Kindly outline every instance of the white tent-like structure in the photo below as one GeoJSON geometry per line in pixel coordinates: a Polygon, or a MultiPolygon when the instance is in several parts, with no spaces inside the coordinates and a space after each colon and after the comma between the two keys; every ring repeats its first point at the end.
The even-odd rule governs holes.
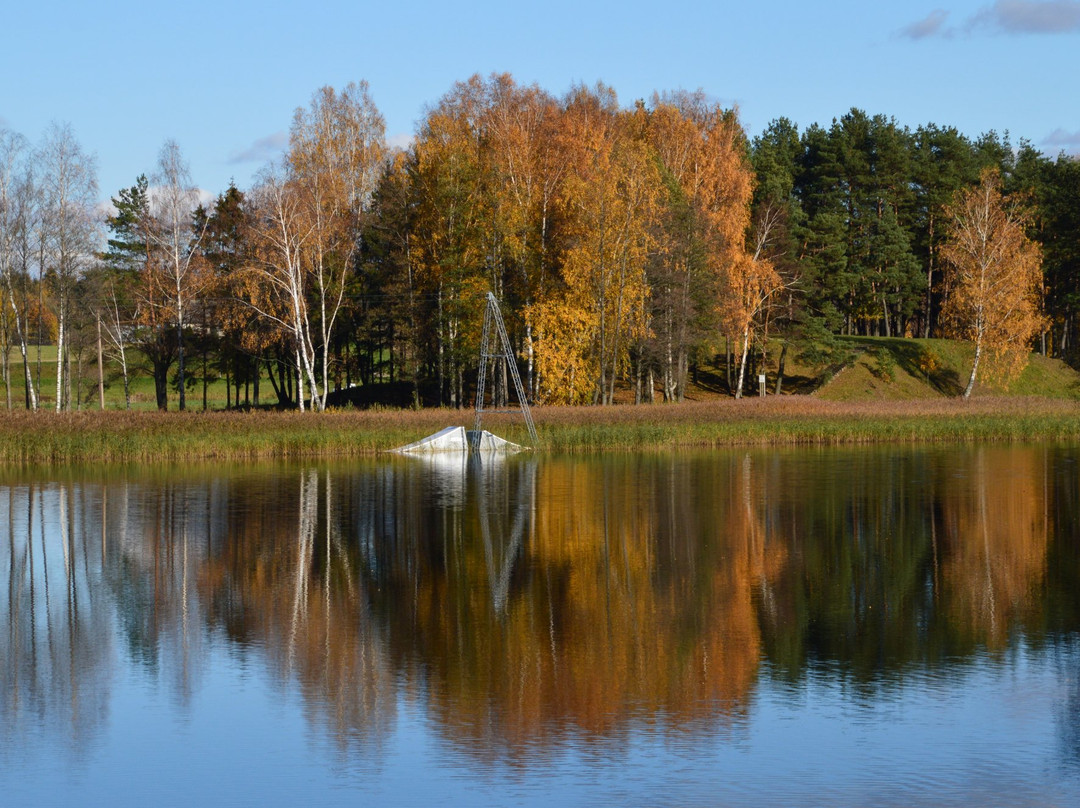
{"type": "Polygon", "coordinates": [[[505,440],[485,430],[477,432],[459,426],[445,428],[420,440],[398,448],[392,451],[402,454],[419,455],[457,453],[466,454],[470,452],[486,454],[508,454],[522,451],[524,447],[505,440]]]}
{"type": "MultiPolygon", "coordinates": [[[[489,292],[486,297],[487,304],[482,335],[476,399],[474,430],[467,430],[463,427],[448,427],[418,441],[391,451],[411,455],[424,455],[454,453],[492,455],[502,455],[523,451],[525,447],[510,442],[482,429],[482,420],[485,409],[485,389],[489,363],[495,367],[503,363],[517,396],[519,408],[534,447],[538,445],[539,440],[517,368],[515,356],[495,296],[489,292]]],[[[507,410],[488,410],[503,412],[507,410]]]]}

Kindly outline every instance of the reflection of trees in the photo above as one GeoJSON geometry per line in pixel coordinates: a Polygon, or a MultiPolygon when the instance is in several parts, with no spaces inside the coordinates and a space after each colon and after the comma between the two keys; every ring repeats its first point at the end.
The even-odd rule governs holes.
{"type": "Polygon", "coordinates": [[[350,530],[353,515],[348,485],[338,486],[330,472],[312,467],[291,475],[255,478],[250,485],[234,486],[230,493],[231,508],[243,518],[230,519],[221,551],[208,561],[202,580],[203,597],[210,605],[210,621],[223,623],[230,635],[246,645],[257,645],[277,673],[283,686],[298,685],[303,693],[312,725],[328,728],[341,746],[378,747],[389,731],[395,712],[394,678],[387,663],[384,638],[369,614],[369,595],[363,575],[358,574],[361,547],[350,530]]]}
{"type": "Polygon", "coordinates": [[[7,531],[6,561],[0,574],[0,700],[0,748],[42,728],[78,748],[101,730],[109,702],[113,654],[109,639],[110,609],[99,584],[102,565],[100,546],[85,541],[86,526],[78,499],[81,492],[65,484],[30,485],[7,488],[0,500],[0,522],[7,531]]]}
{"type": "Polygon", "coordinates": [[[941,589],[951,626],[963,639],[993,648],[1002,648],[1014,630],[1038,624],[1048,541],[1046,474],[1043,452],[1030,451],[1020,453],[1007,449],[980,448],[973,451],[963,477],[952,475],[943,479],[939,500],[943,560],[941,589]]]}
{"type": "Polygon", "coordinates": [[[431,706],[450,736],[481,739],[480,749],[492,752],[554,738],[571,729],[603,736],[617,731],[636,715],[660,716],[677,725],[730,720],[742,713],[757,670],[760,648],[751,590],[763,571],[766,557],[759,498],[753,478],[717,476],[712,462],[681,463],[660,459],[624,461],[548,461],[536,466],[529,461],[470,470],[470,507],[456,512],[454,524],[441,524],[414,560],[425,564],[418,577],[422,584],[408,596],[409,582],[399,577],[410,565],[379,565],[388,572],[380,582],[397,657],[421,660],[431,706]],[[508,576],[506,559],[518,559],[508,576]]]}
{"type": "Polygon", "coordinates": [[[910,663],[953,658],[971,653],[977,646],[998,647],[1013,633],[1034,621],[1042,603],[1047,541],[1047,474],[1042,450],[977,448],[936,452],[859,451],[840,462],[834,454],[804,455],[803,464],[778,464],[768,487],[777,503],[774,536],[791,548],[788,562],[776,578],[767,582],[770,607],[761,609],[770,656],[788,675],[797,676],[817,661],[838,662],[863,681],[901,672],[910,663]]]}
{"type": "MultiPolygon", "coordinates": [[[[0,560],[0,717],[8,734],[42,714],[74,738],[94,731],[107,702],[111,664],[117,649],[170,685],[183,704],[200,685],[212,634],[227,639],[234,652],[264,660],[283,688],[299,688],[312,725],[330,733],[343,750],[377,751],[393,725],[400,695],[421,700],[448,738],[479,755],[532,754],[576,734],[616,743],[639,720],[691,731],[739,726],[763,662],[793,680],[821,662],[869,685],[902,674],[909,665],[968,657],[980,647],[998,648],[1020,631],[1074,633],[1080,621],[1078,522],[1080,470],[1049,450],[986,448],[948,451],[756,452],[699,456],[485,461],[375,462],[336,469],[317,466],[107,480],[104,484],[9,485],[0,490],[10,537],[0,560]]],[[[1062,726],[1067,746],[1075,733],[1071,716],[1062,726]]]]}
{"type": "Polygon", "coordinates": [[[186,704],[197,688],[202,673],[206,627],[202,603],[197,594],[198,575],[211,551],[210,538],[220,526],[220,485],[211,482],[197,485],[165,478],[152,484],[140,484],[125,480],[103,488],[101,506],[103,516],[100,535],[107,562],[106,578],[115,596],[122,636],[129,655],[152,675],[165,675],[175,696],[186,704]]]}

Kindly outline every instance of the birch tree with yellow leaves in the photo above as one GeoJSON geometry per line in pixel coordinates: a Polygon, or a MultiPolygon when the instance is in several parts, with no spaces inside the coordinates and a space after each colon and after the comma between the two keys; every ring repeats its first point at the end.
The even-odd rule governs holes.
{"type": "MultiPolygon", "coordinates": [[[[746,152],[745,137],[735,112],[709,102],[701,91],[694,93],[681,92],[654,96],[649,121],[649,137],[663,167],[669,188],[656,271],[653,278],[654,324],[665,400],[681,400],[685,390],[690,348],[716,327],[718,317],[727,333],[737,336],[742,348],[740,366],[744,368],[755,322],[780,280],[759,254],[748,256],[746,242],[754,177],[746,152]]],[[[741,395],[741,382],[735,393],[741,395]]]]}
{"type": "Polygon", "coordinates": [[[978,186],[958,191],[948,211],[950,222],[942,256],[946,262],[945,277],[949,290],[943,314],[953,335],[974,343],[974,360],[963,398],[970,397],[985,354],[991,376],[1007,385],[1018,376],[1026,364],[1032,341],[1044,326],[1040,306],[1043,279],[1041,257],[1038,247],[1026,235],[1030,214],[1023,205],[1002,198],[1000,174],[988,168],[982,174],[978,186]]]}
{"type": "Polygon", "coordinates": [[[546,300],[539,312],[543,340],[538,361],[543,398],[612,404],[617,377],[628,367],[631,346],[644,341],[647,328],[647,303],[649,292],[646,267],[660,213],[661,180],[656,161],[644,137],[644,128],[637,112],[619,112],[613,92],[602,86],[592,89],[577,87],[569,97],[564,114],[565,159],[568,171],[560,197],[564,244],[561,292],[546,300]]]}
{"type": "Polygon", "coordinates": [[[410,259],[416,269],[418,288],[430,304],[429,321],[434,332],[433,359],[440,403],[461,407],[466,403],[465,368],[475,362],[475,347],[479,342],[483,295],[488,291],[498,292],[489,273],[492,225],[488,197],[489,183],[484,182],[484,121],[488,91],[477,75],[457,84],[426,114],[412,148],[409,170],[411,183],[412,214],[409,242],[410,259]]]}
{"type": "Polygon", "coordinates": [[[535,398],[535,306],[552,288],[555,267],[552,260],[553,220],[557,194],[565,173],[560,137],[561,111],[555,99],[535,85],[527,87],[518,86],[509,74],[492,76],[487,85],[489,99],[483,122],[486,134],[486,172],[492,193],[492,258],[496,254],[495,243],[505,263],[496,293],[520,314],[526,390],[535,398]]]}

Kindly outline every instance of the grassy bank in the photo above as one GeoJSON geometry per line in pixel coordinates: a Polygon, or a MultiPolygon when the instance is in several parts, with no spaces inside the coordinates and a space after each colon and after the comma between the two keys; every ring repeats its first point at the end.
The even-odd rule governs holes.
{"type": "MultiPolygon", "coordinates": [[[[534,410],[543,452],[585,452],[753,446],[840,445],[884,443],[1006,441],[1040,440],[1080,442],[1080,403],[1071,400],[1013,397],[982,397],[966,402],[949,399],[875,402],[837,402],[802,396],[688,402],[680,405],[620,406],[601,408],[546,407],[534,410]]],[[[363,456],[394,448],[450,425],[472,426],[469,411],[426,410],[308,413],[159,413],[87,412],[66,414],[13,412],[0,414],[0,462],[8,464],[181,461],[363,456]]],[[[518,419],[490,420],[484,426],[511,440],[525,442],[525,430],[518,419]]]]}

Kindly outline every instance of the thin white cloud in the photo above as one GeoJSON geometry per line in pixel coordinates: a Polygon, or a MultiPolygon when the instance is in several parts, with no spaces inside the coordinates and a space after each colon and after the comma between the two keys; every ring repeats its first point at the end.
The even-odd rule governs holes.
{"type": "Polygon", "coordinates": [[[414,139],[414,135],[410,133],[397,133],[386,138],[386,143],[389,148],[394,149],[407,150],[413,143],[414,139]]]}
{"type": "Polygon", "coordinates": [[[924,18],[901,29],[900,35],[908,39],[918,40],[946,33],[945,24],[948,17],[948,12],[941,9],[935,9],[924,18]]]}
{"type": "Polygon", "coordinates": [[[992,5],[980,11],[970,19],[969,28],[987,28],[1009,34],[1054,34],[1080,32],[1080,3],[1076,0],[997,0],[992,5]]]}
{"type": "Polygon", "coordinates": [[[988,32],[1009,35],[1046,35],[1080,33],[1080,0],[996,0],[992,4],[985,6],[958,26],[946,26],[948,12],[937,8],[923,18],[905,27],[898,32],[901,37],[916,40],[928,38],[950,38],[959,33],[971,35],[980,32],[988,32]]]}
{"type": "Polygon", "coordinates": [[[1062,128],[1058,128],[1052,132],[1042,141],[1042,145],[1060,151],[1064,151],[1072,154],[1076,154],[1080,153],[1080,130],[1070,132],[1062,128]]]}
{"type": "MultiPolygon", "coordinates": [[[[193,212],[197,207],[201,205],[205,208],[210,208],[215,202],[217,198],[217,194],[204,188],[199,187],[195,187],[191,196],[187,201],[190,205],[190,210],[193,212]]],[[[150,185],[147,190],[147,194],[149,199],[152,210],[156,212],[160,209],[161,200],[164,194],[163,186],[157,185],[150,185]]]]}
{"type": "Polygon", "coordinates": [[[229,159],[229,164],[238,164],[256,162],[266,162],[278,157],[288,143],[288,135],[284,131],[279,131],[255,141],[247,147],[232,154],[229,159]]]}

